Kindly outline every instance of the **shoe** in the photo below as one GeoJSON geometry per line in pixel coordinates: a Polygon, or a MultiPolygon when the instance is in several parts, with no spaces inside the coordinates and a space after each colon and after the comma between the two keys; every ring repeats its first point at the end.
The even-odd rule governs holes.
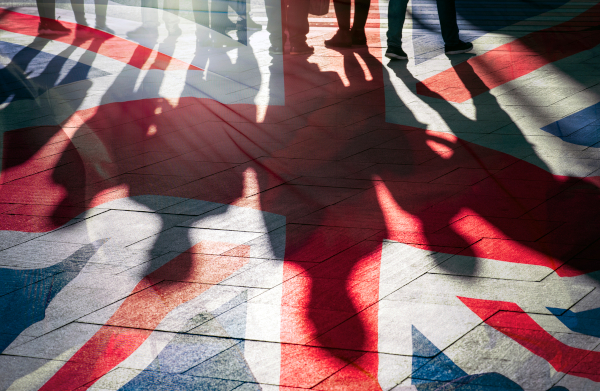
{"type": "Polygon", "coordinates": [[[352,44],[352,46],[361,47],[366,47],[367,45],[367,39],[364,30],[360,31],[357,31],[351,30],[352,44]]]}
{"type": "Polygon", "coordinates": [[[39,25],[38,30],[38,34],[43,35],[65,35],[70,34],[71,30],[63,26],[62,24],[55,20],[43,20],[39,25]]]}
{"type": "Polygon", "coordinates": [[[330,39],[324,41],[326,47],[351,47],[353,43],[352,42],[352,37],[350,31],[342,30],[338,30],[335,35],[330,39]]]}
{"type": "Polygon", "coordinates": [[[292,46],[290,50],[290,54],[293,55],[310,54],[314,53],[314,47],[307,45],[309,44],[303,43],[302,45],[292,46]]]}
{"type": "Polygon", "coordinates": [[[156,27],[147,27],[141,26],[136,29],[128,32],[126,33],[127,37],[132,38],[156,38],[158,35],[158,28],[156,27]]]}
{"type": "Polygon", "coordinates": [[[460,41],[462,42],[459,43],[445,46],[445,54],[449,55],[465,53],[471,51],[473,48],[473,44],[469,42],[469,43],[460,41]]]}
{"type": "Polygon", "coordinates": [[[407,54],[401,48],[390,46],[386,51],[385,56],[393,60],[407,60],[408,58],[407,54]]]}
{"type": "Polygon", "coordinates": [[[278,55],[282,55],[284,54],[284,50],[283,46],[271,45],[271,46],[269,49],[269,53],[272,54],[278,55]]]}
{"type": "Polygon", "coordinates": [[[262,30],[262,25],[256,22],[249,17],[248,17],[246,21],[246,26],[247,30],[253,30],[258,31],[262,30]]]}

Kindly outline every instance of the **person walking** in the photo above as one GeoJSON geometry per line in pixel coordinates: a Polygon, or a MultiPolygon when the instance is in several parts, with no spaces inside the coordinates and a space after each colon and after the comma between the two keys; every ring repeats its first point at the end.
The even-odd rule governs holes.
{"type": "Polygon", "coordinates": [[[334,36],[330,39],[325,41],[325,46],[330,47],[336,47],[367,46],[365,30],[371,0],[354,0],[355,13],[352,27],[350,26],[351,10],[351,0],[333,0],[336,17],[338,24],[338,30],[334,36]]]}
{"type": "MultiPolygon", "coordinates": [[[[457,23],[457,18],[455,0],[436,0],[439,20],[440,20],[441,32],[445,45],[445,53],[449,55],[463,53],[467,52],[473,49],[472,43],[463,42],[459,38],[459,29],[457,23]]],[[[404,60],[408,58],[407,54],[402,50],[402,30],[405,18],[407,8],[408,0],[389,0],[387,41],[388,47],[385,56],[391,59],[404,60]]]]}

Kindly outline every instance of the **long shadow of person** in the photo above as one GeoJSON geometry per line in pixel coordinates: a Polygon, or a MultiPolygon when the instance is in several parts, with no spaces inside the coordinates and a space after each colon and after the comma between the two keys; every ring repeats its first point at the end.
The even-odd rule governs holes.
{"type": "MultiPolygon", "coordinates": [[[[143,99],[159,96],[159,91],[163,83],[164,71],[147,71],[136,89],[136,84],[143,71],[137,67],[124,70],[118,75],[101,100],[100,106],[108,105],[125,97],[133,102],[111,106],[111,113],[116,118],[107,118],[106,113],[100,110],[71,135],[71,141],[77,149],[77,158],[80,164],[70,165],[60,165],[54,171],[53,180],[69,191],[63,203],[71,205],[83,205],[87,208],[98,194],[113,189],[126,189],[130,196],[150,194],[149,187],[159,191],[161,186],[169,186],[157,178],[153,181],[146,181],[143,176],[123,175],[126,171],[152,163],[152,158],[144,159],[143,154],[154,149],[140,150],[134,145],[156,136],[160,136],[164,133],[159,114],[173,109],[174,105],[167,99],[143,99]],[[133,122],[126,133],[112,122],[117,118],[119,123],[133,122]],[[136,155],[141,158],[133,162],[125,163],[126,159],[135,160],[136,155]],[[129,105],[133,106],[137,102],[136,109],[130,109],[129,105]]],[[[134,60],[143,63],[149,60],[151,52],[140,46],[132,56],[134,60]]],[[[169,37],[159,45],[158,52],[166,52],[165,48],[174,49],[175,38],[169,37]]],[[[145,204],[145,198],[138,198],[137,201],[152,210],[157,207],[152,204],[145,204]]],[[[67,161],[73,159],[71,154],[64,154],[63,159],[67,161]]],[[[167,154],[173,151],[166,148],[163,152],[167,154]]],[[[169,216],[157,215],[167,220],[169,216]]],[[[169,223],[162,221],[163,227],[169,223]]],[[[160,251],[157,247],[152,253],[160,251]]]]}
{"type": "MultiPolygon", "coordinates": [[[[349,365],[365,383],[376,387],[377,357],[377,308],[382,240],[387,238],[438,251],[460,251],[471,245],[464,235],[453,231],[445,235],[436,235],[437,231],[445,229],[462,208],[474,209],[489,222],[490,195],[485,196],[486,205],[476,202],[482,197],[467,185],[459,186],[431,182],[462,167],[483,170],[496,184],[495,170],[519,163],[518,159],[435,133],[386,123],[385,86],[381,62],[366,50],[357,52],[343,51],[341,55],[312,60],[306,56],[290,56],[284,59],[285,106],[269,106],[263,121],[258,124],[255,105],[229,105],[213,100],[211,94],[197,95],[207,100],[185,100],[185,107],[179,102],[144,98],[156,96],[165,76],[148,72],[137,89],[139,70],[121,73],[106,95],[103,108],[87,122],[94,130],[87,141],[82,138],[88,129],[83,129],[74,142],[87,161],[85,175],[86,195],[82,196],[88,208],[103,201],[103,192],[125,185],[128,196],[162,194],[222,203],[232,203],[244,195],[242,170],[254,169],[258,186],[245,194],[245,201],[265,211],[287,216],[282,309],[282,383],[306,379],[311,373],[292,358],[303,357],[307,362],[332,363],[332,369],[349,365]],[[214,175],[211,180],[186,181],[155,168],[149,168],[144,178],[128,173],[151,163],[138,157],[146,152],[158,152],[177,157],[174,172],[232,164],[241,165],[223,176],[214,175]],[[398,204],[406,213],[396,220],[389,218],[389,205],[398,204]],[[123,96],[137,101],[109,106],[123,96]],[[134,155],[143,166],[132,166],[126,159],[134,155]],[[442,211],[429,210],[440,204],[448,208],[442,211]],[[505,166],[487,167],[496,159],[505,166]],[[391,143],[410,146],[403,149],[390,147],[391,143]],[[188,152],[191,164],[181,159],[188,152]],[[171,132],[186,126],[186,132],[171,132]],[[127,124],[128,132],[122,132],[122,124],[127,124]],[[445,202],[456,195],[458,201],[445,202]],[[382,196],[386,187],[390,197],[382,196]]],[[[161,215],[162,227],[152,246],[156,254],[168,246],[169,237],[161,232],[171,223],[161,215]]],[[[187,261],[175,279],[185,279],[191,261],[187,261]]],[[[272,226],[269,233],[273,247],[278,233],[272,226]]],[[[517,237],[517,231],[506,225],[506,236],[517,237]]],[[[523,206],[518,201],[508,209],[520,211],[523,206]]],[[[190,84],[200,73],[189,71],[190,84]]],[[[192,246],[188,238],[183,238],[184,248],[192,246]]],[[[148,209],[157,210],[155,205],[147,202],[148,209]]],[[[539,197],[549,197],[543,188],[539,197]]],[[[494,220],[494,227],[504,224],[494,220]]],[[[115,192],[114,198],[125,196],[115,192]]]]}
{"type": "MultiPolygon", "coordinates": [[[[16,102],[26,100],[37,109],[35,115],[46,113],[48,109],[52,110],[52,105],[41,96],[54,87],[77,81],[82,81],[87,78],[91,69],[90,65],[96,53],[86,54],[77,62],[73,64],[69,58],[74,53],[78,45],[89,39],[81,33],[76,36],[72,45],[55,55],[44,54],[43,49],[50,41],[42,37],[35,37],[32,43],[15,53],[10,62],[0,69],[0,103],[5,103],[5,109],[10,109],[10,105],[16,102]],[[47,62],[41,63],[40,58],[52,57],[47,62]],[[66,65],[70,60],[70,68],[65,69],[66,65]]],[[[19,154],[21,158],[7,163],[6,168],[11,167],[11,164],[20,164],[28,160],[38,149],[32,148],[28,154],[19,154]]],[[[50,132],[46,132],[35,139],[35,144],[43,145],[54,134],[50,132]]],[[[90,86],[82,86],[83,91],[87,90],[90,86]]],[[[6,49],[11,50],[10,44],[5,44],[10,46],[6,49]]]]}
{"type": "MultiPolygon", "coordinates": [[[[233,167],[235,161],[228,165],[227,161],[211,152],[210,146],[236,127],[239,115],[217,100],[223,99],[221,81],[233,82],[226,77],[206,70],[209,66],[223,73],[234,71],[236,67],[226,52],[237,49],[204,47],[199,43],[193,63],[205,69],[205,76],[197,69],[188,71],[181,95],[183,104],[176,100],[158,98],[165,83],[166,71],[145,71],[135,68],[126,69],[118,75],[101,100],[99,110],[71,137],[81,161],[77,180],[73,180],[72,169],[55,170],[54,180],[70,190],[69,194],[79,199],[88,208],[106,201],[102,194],[119,189],[107,199],[113,199],[130,196],[153,212],[163,208],[148,197],[137,196],[178,194],[172,190],[187,184],[192,194],[185,194],[182,188],[180,195],[225,204],[232,202],[241,195],[243,172],[235,173],[226,181],[217,182],[210,188],[193,182],[213,172],[225,170],[213,167],[233,167]],[[207,132],[205,128],[210,125],[218,126],[217,121],[225,125],[230,124],[229,129],[207,132]],[[127,131],[123,132],[121,125],[127,123],[127,131]],[[159,166],[151,165],[162,161],[166,164],[159,166]],[[230,114],[237,119],[230,123],[230,114]],[[195,111],[188,110],[191,103],[195,111]]],[[[164,232],[178,222],[194,219],[201,212],[192,211],[190,215],[157,213],[161,221],[151,252],[151,259],[173,249],[171,236],[164,232]]],[[[170,36],[157,47],[158,52],[171,55],[176,47],[176,37],[170,36]]],[[[256,62],[249,48],[237,62],[257,70],[256,62]]],[[[148,62],[150,53],[140,46],[131,58],[140,64],[148,62]]],[[[187,236],[179,238],[178,248],[188,249],[192,246],[187,236]]],[[[191,256],[187,267],[180,267],[182,281],[191,269],[191,256]]],[[[246,113],[248,122],[255,120],[256,115],[254,108],[246,113]]],[[[148,263],[145,274],[159,266],[153,262],[148,263]]],[[[258,88],[248,87],[256,93],[258,88]]]]}
{"type": "MultiPolygon", "coordinates": [[[[82,210],[80,206],[81,200],[80,196],[71,197],[68,189],[75,189],[83,187],[85,183],[84,172],[77,169],[83,165],[81,157],[70,148],[67,148],[66,152],[62,154],[60,159],[56,164],[52,174],[52,179],[57,186],[65,186],[68,195],[55,208],[50,217],[53,225],[59,226],[64,222],[64,217],[69,217],[73,213],[77,213],[82,210]]],[[[81,43],[88,40],[92,40],[87,51],[80,57],[79,61],[63,79],[64,84],[75,81],[79,81],[78,86],[79,96],[83,98],[92,87],[94,82],[85,78],[90,66],[86,64],[92,64],[96,55],[98,48],[102,45],[106,38],[105,36],[97,37],[87,31],[79,31],[77,36],[72,46],[63,51],[60,56],[67,58],[81,43]]],[[[69,106],[70,112],[76,112],[84,99],[75,99],[62,103],[69,106]]],[[[56,102],[60,102],[63,99],[59,93],[56,97],[56,102]]],[[[54,96],[49,98],[53,100],[54,96]]],[[[61,127],[57,128],[62,131],[61,127]]]]}
{"type": "MultiPolygon", "coordinates": [[[[0,279],[5,283],[2,319],[12,319],[3,324],[3,334],[0,350],[4,349],[24,330],[30,326],[45,319],[47,309],[52,299],[77,277],[87,262],[105,241],[99,240],[84,246],[63,260],[51,266],[42,268],[14,269],[6,268],[0,269],[0,279]]],[[[23,100],[41,111],[48,108],[39,104],[36,98],[45,93],[52,94],[52,88],[58,84],[65,85],[75,81],[79,82],[78,86],[84,95],[92,83],[85,79],[96,55],[97,47],[102,44],[102,38],[96,40],[90,44],[91,50],[84,53],[74,65],[65,73],[64,67],[77,46],[90,38],[82,31],[72,45],[52,58],[43,69],[36,69],[37,77],[29,78],[25,72],[33,59],[49,41],[43,38],[36,38],[28,47],[21,49],[7,66],[1,70],[1,79],[7,83],[4,97],[15,91],[9,104],[23,100]]],[[[3,158],[3,180],[11,187],[10,176],[5,173],[21,165],[34,164],[37,159],[44,161],[52,160],[49,165],[67,165],[72,169],[83,164],[69,164],[79,161],[71,148],[58,159],[53,159],[50,152],[47,157],[35,156],[51,139],[63,132],[59,126],[41,126],[21,129],[19,131],[7,133],[6,141],[8,147],[3,158]]],[[[66,223],[65,215],[70,213],[60,209],[66,204],[64,199],[62,205],[38,205],[36,213],[50,217],[52,224],[58,226],[66,223]],[[39,209],[52,209],[46,212],[39,209]]],[[[71,178],[75,184],[79,183],[81,172],[71,171],[71,178]]],[[[38,182],[35,178],[29,189],[35,186],[43,187],[48,184],[38,182]]],[[[75,112],[80,101],[73,99],[70,103],[75,112]]],[[[70,201],[79,202],[78,198],[67,197],[70,201]]],[[[20,374],[14,373],[9,376],[16,379],[20,374]]],[[[3,225],[11,219],[2,218],[3,225]]],[[[63,98],[58,92],[57,102],[63,98]]],[[[20,189],[18,184],[13,189],[20,189]]],[[[16,196],[22,195],[18,190],[16,196]]]]}
{"type": "MultiPolygon", "coordinates": [[[[159,296],[162,304],[169,302],[169,298],[180,300],[180,289],[187,290],[190,280],[204,282],[205,276],[198,276],[198,257],[188,251],[192,246],[190,227],[204,219],[219,216],[230,208],[224,205],[232,203],[243,194],[244,172],[233,170],[207,180],[202,179],[239,164],[235,158],[248,152],[243,138],[244,123],[256,121],[256,107],[240,104],[235,110],[218,101],[228,98],[222,93],[223,85],[235,85],[230,81],[223,83],[225,76],[208,73],[205,81],[197,68],[188,72],[181,99],[174,100],[158,98],[161,89],[167,83],[165,73],[130,69],[119,74],[103,98],[99,108],[71,138],[85,163],[82,167],[85,180],[85,206],[89,208],[110,200],[128,197],[143,205],[159,219],[157,234],[150,238],[150,261],[143,265],[137,274],[144,279],[139,283],[145,287],[152,285],[151,294],[155,297],[159,296]],[[153,194],[203,201],[184,205],[176,212],[160,212],[165,206],[153,194]],[[166,262],[155,257],[169,251],[181,251],[175,262],[176,266],[157,280],[156,270],[166,262]],[[176,237],[168,229],[185,220],[189,224],[178,228],[176,237]],[[228,147],[237,142],[240,149],[230,151],[228,147]],[[200,210],[212,202],[214,208],[200,210]],[[164,164],[152,166],[159,161],[164,164]]],[[[127,329],[104,327],[84,345],[78,354],[88,354],[91,347],[96,363],[106,359],[106,351],[96,348],[108,338],[127,338],[131,326],[143,324],[145,329],[152,329],[156,317],[153,311],[131,310],[118,309],[108,323],[113,326],[123,326],[127,329]]],[[[51,380],[51,385],[77,376],[76,381],[89,381],[87,369],[66,365],[51,380]]],[[[199,47],[194,64],[200,64],[202,59],[212,63],[211,50],[199,47]]],[[[148,59],[148,51],[142,50],[132,56],[143,65],[148,59]]],[[[223,61],[228,57],[223,51],[215,49],[223,61]]],[[[133,332],[148,336],[145,330],[137,330],[133,332]]],[[[169,55],[169,51],[159,46],[159,51],[169,55]]],[[[165,47],[173,47],[172,42],[164,42],[165,47]]],[[[201,265],[200,269],[210,269],[210,265],[201,265]]],[[[62,177],[64,185],[68,186],[68,180],[62,177]]],[[[208,286],[204,284],[192,284],[196,287],[208,286]]]]}
{"type": "MultiPolygon", "coordinates": [[[[452,218],[446,222],[450,225],[438,230],[434,229],[436,221],[413,207],[398,194],[394,194],[399,206],[420,219],[426,241],[433,246],[450,246],[462,249],[458,254],[467,256],[456,262],[445,262],[440,267],[459,274],[473,274],[477,269],[477,257],[503,260],[510,262],[535,264],[557,269],[583,249],[598,239],[594,234],[582,235],[576,240],[565,241],[558,236],[566,227],[590,223],[600,212],[596,197],[582,196],[578,186],[588,188],[595,185],[582,182],[582,178],[554,176],[533,147],[521,133],[513,132],[510,136],[516,156],[527,157],[526,161],[460,140],[437,137],[436,142],[449,148],[448,152],[427,163],[454,169],[454,175],[465,175],[463,181],[455,177],[454,183],[470,185],[461,191],[447,197],[443,206],[434,206],[430,211],[446,213],[452,218]],[[585,205],[587,213],[572,208],[574,200],[585,205]],[[468,227],[478,225],[483,234],[475,234],[468,227]],[[565,220],[564,211],[570,209],[573,213],[565,220]]],[[[488,118],[511,122],[492,94],[484,93],[473,98],[476,114],[475,119],[470,119],[441,97],[435,102],[439,112],[452,131],[459,132],[466,122],[484,122],[488,118]]],[[[485,89],[483,83],[467,62],[463,62],[459,76],[464,83],[475,89],[485,89]]],[[[407,71],[406,62],[391,62],[388,67],[409,86],[419,82],[407,71]]],[[[558,270],[559,275],[571,275],[584,273],[588,266],[585,261],[574,261],[558,270]]],[[[436,96],[430,90],[428,96],[436,96]]]]}
{"type": "MultiPolygon", "coordinates": [[[[0,92],[0,103],[5,103],[12,101],[23,99],[35,99],[39,94],[39,90],[52,82],[52,80],[45,81],[41,87],[36,80],[31,80],[25,73],[29,65],[32,61],[49,41],[47,39],[36,37],[32,43],[18,51],[12,58],[10,62],[0,69],[0,79],[2,82],[0,92]]],[[[44,75],[45,71],[40,73],[44,75]]]]}
{"type": "MultiPolygon", "coordinates": [[[[566,200],[538,207],[551,198],[580,182],[580,178],[558,178],[548,173],[532,147],[522,135],[513,137],[527,161],[461,140],[449,134],[385,123],[385,89],[380,61],[369,53],[342,51],[343,65],[330,58],[327,65],[338,72],[316,71],[303,59],[286,57],[286,109],[302,117],[281,124],[290,124],[288,147],[267,156],[256,164],[261,192],[258,196],[263,209],[288,216],[285,259],[293,273],[306,281],[303,289],[291,282],[284,286],[284,314],[290,318],[285,325],[287,341],[326,348],[328,353],[318,358],[348,363],[367,379],[375,366],[366,356],[359,360],[345,349],[357,351],[376,351],[372,336],[377,334],[375,303],[360,296],[360,292],[377,290],[378,275],[374,272],[357,277],[358,271],[370,264],[375,269],[381,254],[381,239],[386,238],[441,253],[468,255],[471,263],[443,263],[449,256],[437,256],[442,267],[453,273],[473,274],[477,267],[475,256],[519,263],[528,262],[557,269],[574,254],[566,248],[582,248],[575,246],[554,246],[552,242],[538,240],[557,228],[556,219],[544,211],[549,208],[560,213],[571,204],[566,200]],[[348,173],[348,163],[364,163],[369,166],[358,173],[358,178],[375,180],[373,185],[342,183],[326,179],[330,170],[356,178],[357,174],[348,173]],[[329,200],[339,195],[340,188],[358,186],[356,193],[332,205],[329,200]],[[356,104],[349,109],[328,100],[323,91],[329,92],[332,99],[356,99],[356,104]],[[312,131],[322,132],[333,129],[334,140],[306,136],[312,131]],[[293,184],[273,187],[273,172],[293,184]],[[483,233],[465,231],[469,224],[484,226],[488,230],[483,233]],[[344,87],[336,77],[341,67],[347,81],[344,87]],[[310,101],[312,105],[305,113],[299,103],[310,101]],[[365,229],[378,233],[365,241],[365,229]],[[302,316],[287,307],[304,308],[302,316]],[[283,164],[284,158],[295,159],[292,164],[283,164]],[[511,242],[507,248],[493,247],[511,242]],[[294,333],[309,339],[294,338],[294,333]],[[522,248],[535,250],[533,255],[522,248]],[[490,247],[489,235],[494,241],[490,247]]],[[[476,119],[470,119],[444,100],[436,108],[452,130],[453,123],[478,122],[492,116],[497,121],[512,122],[491,95],[475,99],[476,119]]],[[[417,83],[402,62],[389,66],[408,85],[417,83]]],[[[573,193],[591,208],[593,217],[599,213],[596,198],[573,193]]],[[[472,86],[478,78],[473,72],[460,74],[472,86]]],[[[269,108],[266,119],[279,117],[283,109],[269,108]]],[[[286,370],[297,375],[299,369],[291,362],[286,370]]],[[[580,214],[579,223],[590,223],[590,217],[580,214]]],[[[583,247],[596,240],[592,235],[582,242],[583,247]]],[[[282,347],[292,356],[294,347],[282,347]]],[[[419,123],[414,117],[408,123],[419,123]]]]}
{"type": "MultiPolygon", "coordinates": [[[[37,36],[32,44],[17,53],[10,64],[1,71],[3,75],[2,79],[7,82],[5,98],[11,99],[5,109],[10,110],[12,105],[17,106],[24,102],[35,108],[35,114],[29,123],[36,122],[36,116],[56,118],[61,116],[60,112],[66,109],[76,111],[84,99],[65,99],[61,90],[54,91],[55,87],[77,82],[77,92],[83,97],[93,84],[87,77],[105,75],[102,71],[90,75],[97,48],[103,43],[105,37],[93,38],[84,31],[79,31],[74,40],[73,44],[51,58],[41,70],[33,69],[37,76],[30,78],[25,74],[32,59],[39,54],[48,41],[37,36]],[[90,44],[91,50],[83,54],[76,63],[67,63],[78,46],[90,39],[94,39],[90,44]]],[[[19,186],[24,179],[28,185],[46,187],[52,179],[42,175],[34,175],[29,178],[23,178],[23,172],[40,172],[34,168],[42,162],[49,168],[67,164],[77,159],[71,148],[64,148],[68,151],[62,156],[42,151],[53,138],[61,138],[62,130],[60,126],[45,125],[47,126],[30,126],[4,134],[3,179],[3,183],[13,185],[14,197],[18,197],[26,188],[19,186]]],[[[79,198],[70,199],[67,195],[59,205],[51,202],[45,203],[37,209],[44,216],[49,216],[51,221],[47,224],[48,228],[38,227],[44,230],[63,224],[65,218],[74,217],[62,210],[64,206],[72,207],[79,202],[79,198]]]]}
{"type": "MultiPolygon", "coordinates": [[[[403,140],[407,129],[394,125],[387,125],[382,118],[385,114],[384,88],[380,61],[366,49],[358,51],[345,50],[328,57],[289,56],[284,58],[285,88],[285,107],[269,106],[264,123],[275,122],[278,126],[270,129],[263,124],[251,138],[268,136],[284,143],[281,148],[253,161],[252,167],[257,173],[259,190],[255,196],[264,211],[286,215],[285,275],[292,278],[284,283],[282,307],[282,357],[304,356],[303,360],[325,363],[332,366],[347,366],[364,389],[377,388],[377,358],[364,352],[376,351],[377,316],[374,311],[378,297],[363,292],[378,292],[378,266],[382,250],[380,238],[385,237],[386,226],[371,179],[373,162],[361,160],[366,150],[391,139],[403,140]],[[360,171],[368,180],[346,179],[360,171]],[[321,348],[306,349],[303,344],[321,348]]],[[[311,377],[294,362],[284,359],[282,363],[283,384],[298,385],[298,379],[304,378],[308,385],[311,377]]],[[[401,169],[410,170],[413,159],[411,151],[406,151],[401,169]]],[[[273,230],[273,237],[282,230],[273,230]]]]}

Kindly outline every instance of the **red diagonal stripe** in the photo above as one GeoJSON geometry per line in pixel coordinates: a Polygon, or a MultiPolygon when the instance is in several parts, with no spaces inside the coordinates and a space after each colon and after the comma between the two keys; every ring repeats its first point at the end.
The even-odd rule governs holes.
{"type": "Polygon", "coordinates": [[[596,382],[600,382],[600,352],[592,351],[571,347],[558,340],[539,325],[515,303],[459,297],[461,301],[490,326],[511,338],[530,351],[548,361],[555,370],[575,376],[586,378],[596,382]]]}
{"type": "Polygon", "coordinates": [[[598,20],[600,12],[600,3],[576,17],[562,24],[530,34],[478,56],[429,78],[417,84],[417,94],[442,99],[453,102],[461,103],[501,85],[525,75],[551,63],[593,48],[600,44],[600,32],[596,30],[585,30],[585,26],[590,26],[589,20],[598,20]],[[460,77],[474,71],[480,79],[460,77]]]}
{"type": "Polygon", "coordinates": [[[46,36],[38,34],[38,26],[42,18],[3,9],[0,9],[0,29],[20,34],[32,36],[38,36],[73,45],[128,64],[143,70],[155,69],[164,70],[203,70],[199,68],[167,55],[97,29],[81,25],[76,31],[78,24],[60,21],[63,25],[72,30],[69,34],[60,36],[50,35],[46,36]]]}

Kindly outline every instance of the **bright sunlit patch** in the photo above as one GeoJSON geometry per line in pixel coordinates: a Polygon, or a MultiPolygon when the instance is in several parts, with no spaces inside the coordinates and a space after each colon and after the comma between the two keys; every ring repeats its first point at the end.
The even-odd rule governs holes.
{"type": "Polygon", "coordinates": [[[367,65],[363,59],[356,53],[354,53],[354,55],[361,67],[365,75],[365,80],[368,81],[372,81],[373,79],[373,77],[369,70],[367,65]]]}
{"type": "Polygon", "coordinates": [[[445,150],[446,147],[442,144],[432,140],[426,140],[426,144],[428,145],[430,149],[442,158],[444,159],[448,159],[452,157],[453,155],[453,151],[451,150],[445,150]]]}
{"type": "Polygon", "coordinates": [[[344,87],[350,87],[350,81],[345,73],[344,66],[340,63],[336,65],[335,61],[330,58],[326,57],[321,58],[317,56],[311,56],[308,61],[309,63],[316,64],[321,72],[335,72],[338,76],[344,87]]]}
{"type": "Polygon", "coordinates": [[[152,136],[156,134],[157,132],[157,126],[155,124],[151,124],[153,125],[150,125],[147,131],[146,135],[148,136],[152,136]]]}
{"type": "Polygon", "coordinates": [[[422,223],[420,219],[403,209],[398,203],[390,190],[379,175],[374,175],[372,178],[376,193],[378,202],[380,206],[388,233],[388,239],[397,240],[401,237],[403,232],[415,232],[415,237],[419,235],[422,242],[426,244],[426,239],[423,234],[422,223]]]}
{"type": "Polygon", "coordinates": [[[267,111],[268,105],[257,105],[256,114],[256,122],[259,123],[263,123],[265,119],[267,111]]]}
{"type": "Polygon", "coordinates": [[[458,139],[454,134],[437,132],[430,130],[426,130],[426,134],[431,137],[434,137],[441,140],[439,141],[432,139],[426,140],[426,143],[432,151],[439,155],[442,159],[447,159],[451,158],[454,154],[452,146],[458,139]],[[447,141],[447,143],[440,142],[442,141],[447,141]]]}
{"type": "Polygon", "coordinates": [[[129,185],[125,184],[121,184],[106,189],[99,192],[95,195],[89,203],[89,207],[92,208],[113,200],[125,198],[129,196],[129,185]]]}
{"type": "Polygon", "coordinates": [[[242,197],[246,198],[256,194],[260,192],[260,187],[258,182],[257,173],[253,168],[247,168],[243,174],[243,192],[242,197]]]}
{"type": "Polygon", "coordinates": [[[343,71],[338,71],[338,74],[345,88],[350,86],[350,82],[349,80],[343,71]]]}
{"type": "Polygon", "coordinates": [[[232,203],[232,205],[260,210],[261,206],[259,192],[260,194],[260,185],[259,185],[257,172],[252,168],[247,168],[243,173],[243,183],[242,194],[240,198],[232,203]]]}

